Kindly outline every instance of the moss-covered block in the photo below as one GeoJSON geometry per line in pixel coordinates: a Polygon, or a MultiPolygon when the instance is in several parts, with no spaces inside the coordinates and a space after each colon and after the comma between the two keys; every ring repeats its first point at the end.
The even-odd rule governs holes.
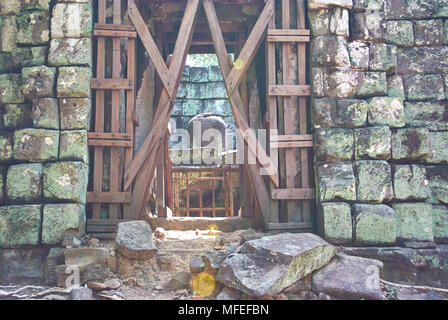
{"type": "Polygon", "coordinates": [[[369,45],[366,43],[359,41],[355,41],[348,43],[348,50],[350,58],[350,63],[352,67],[357,68],[363,70],[367,70],[369,66],[370,52],[369,45]]]}
{"type": "Polygon", "coordinates": [[[17,31],[16,16],[0,16],[0,51],[5,52],[11,52],[16,46],[16,37],[17,31]]]}
{"type": "Polygon", "coordinates": [[[52,67],[42,66],[37,66],[35,67],[27,67],[22,69],[22,88],[24,96],[30,100],[35,98],[42,97],[50,97],[54,96],[54,87],[56,72],[56,68],[52,67]]]}
{"type": "Polygon", "coordinates": [[[230,115],[232,114],[232,110],[229,101],[226,99],[211,99],[209,100],[205,100],[204,103],[204,112],[208,112],[217,115],[230,115]]]}
{"type": "Polygon", "coordinates": [[[433,205],[424,203],[397,203],[392,205],[396,215],[398,223],[397,226],[397,238],[403,241],[434,241],[433,233],[432,206],[433,205]]]}
{"type": "Polygon", "coordinates": [[[321,212],[323,220],[323,235],[326,240],[331,243],[340,245],[345,244],[350,244],[352,241],[352,227],[351,210],[350,205],[342,202],[330,202],[321,204],[321,212]]]}
{"type": "Polygon", "coordinates": [[[24,205],[22,206],[8,206],[0,207],[0,247],[6,248],[23,245],[35,245],[39,244],[39,236],[41,225],[41,205],[24,205]]]}
{"type": "Polygon", "coordinates": [[[58,3],[53,8],[51,23],[51,34],[53,39],[70,38],[75,38],[90,37],[93,29],[93,24],[92,20],[93,12],[91,3],[58,3]]]}
{"type": "Polygon", "coordinates": [[[397,165],[393,167],[393,176],[394,194],[394,198],[398,200],[424,200],[428,199],[431,195],[431,191],[429,185],[429,181],[425,167],[417,165],[397,165]]]}
{"type": "Polygon", "coordinates": [[[355,243],[358,245],[392,245],[396,242],[397,228],[397,223],[394,210],[390,207],[385,205],[355,204],[353,207],[355,215],[355,243]]]}
{"type": "Polygon", "coordinates": [[[6,134],[0,134],[0,163],[5,164],[3,163],[8,163],[12,160],[13,148],[10,135],[6,134]]]}
{"type": "Polygon", "coordinates": [[[209,67],[209,81],[224,81],[220,67],[216,65],[213,65],[209,67]]]}
{"type": "Polygon", "coordinates": [[[357,179],[357,199],[362,202],[377,203],[387,202],[391,200],[393,195],[393,191],[390,165],[386,161],[378,160],[362,160],[355,162],[355,172],[357,179]]]}
{"type": "Polygon", "coordinates": [[[403,77],[406,97],[408,101],[443,100],[445,99],[444,84],[444,79],[442,75],[430,74],[418,74],[414,75],[404,75],[403,77]]]}
{"type": "Polygon", "coordinates": [[[350,66],[350,59],[349,54],[347,48],[347,42],[345,38],[340,36],[328,35],[314,37],[311,42],[311,63],[313,67],[345,67],[350,66]]]}
{"type": "Polygon", "coordinates": [[[356,91],[356,95],[360,97],[366,97],[383,96],[387,94],[387,81],[386,72],[374,72],[368,71],[370,72],[360,72],[358,77],[356,91]]]}
{"type": "Polygon", "coordinates": [[[18,71],[19,67],[19,65],[15,64],[13,59],[12,58],[12,54],[10,53],[4,52],[0,52],[0,73],[10,73],[18,71]]]}
{"type": "Polygon", "coordinates": [[[353,37],[357,40],[378,41],[383,42],[386,37],[386,29],[384,12],[380,11],[373,11],[373,12],[369,10],[368,12],[364,12],[354,13],[352,19],[352,33],[353,37]]]}
{"type": "Polygon", "coordinates": [[[32,126],[31,115],[31,109],[30,105],[26,104],[8,104],[4,106],[3,123],[3,128],[10,130],[24,128],[32,126]]]}
{"type": "Polygon", "coordinates": [[[18,44],[25,45],[37,45],[48,42],[50,39],[50,15],[48,11],[27,11],[23,13],[16,17],[17,29],[17,34],[16,39],[18,44]]]}
{"type": "Polygon", "coordinates": [[[386,44],[382,43],[372,43],[370,46],[370,56],[369,69],[373,71],[387,71],[393,73],[394,69],[397,64],[397,49],[395,45],[386,44]]]}
{"type": "Polygon", "coordinates": [[[226,87],[224,82],[209,82],[208,81],[206,90],[207,90],[206,96],[203,98],[207,98],[214,99],[212,98],[219,99],[223,99],[227,98],[227,94],[226,87]]]}
{"type": "Polygon", "coordinates": [[[315,157],[318,162],[341,162],[350,160],[353,158],[354,148],[354,137],[352,129],[329,128],[327,129],[320,129],[316,130],[314,135],[315,157]]]}
{"type": "Polygon", "coordinates": [[[58,99],[52,98],[42,98],[37,100],[37,101],[33,106],[33,111],[32,116],[34,127],[38,128],[53,129],[59,129],[59,112],[58,99]]]}
{"type": "Polygon", "coordinates": [[[369,124],[374,125],[385,125],[389,126],[393,128],[401,127],[405,126],[405,122],[404,109],[403,99],[399,98],[385,97],[375,97],[369,100],[368,114],[368,118],[369,124]]]}
{"type": "Polygon", "coordinates": [[[74,162],[64,161],[45,165],[43,171],[43,195],[45,200],[50,202],[53,201],[61,201],[82,203],[86,204],[86,198],[88,175],[88,166],[82,162],[74,162]]]}
{"type": "Polygon", "coordinates": [[[430,155],[428,140],[429,133],[428,129],[424,128],[412,128],[408,129],[399,129],[392,133],[391,148],[392,146],[392,160],[420,160],[428,158],[430,155]]]}
{"type": "MultiPolygon", "coordinates": [[[[320,76],[322,83],[322,95],[332,98],[351,98],[355,95],[358,82],[358,76],[360,74],[356,71],[347,69],[327,68],[322,68],[322,73],[320,76]]],[[[313,76],[313,90],[316,90],[319,77],[315,79],[313,76]]],[[[315,76],[319,76],[317,73],[315,76]]]]}
{"type": "Polygon", "coordinates": [[[435,203],[439,203],[448,204],[448,165],[438,165],[436,166],[428,166],[426,167],[429,178],[429,184],[432,193],[431,197],[430,202],[435,203]]]}
{"type": "Polygon", "coordinates": [[[13,158],[20,161],[37,162],[53,161],[57,160],[58,156],[59,135],[59,131],[42,129],[22,129],[14,132],[14,141],[13,158]]]}
{"type": "Polygon", "coordinates": [[[71,130],[82,129],[89,130],[90,125],[91,109],[91,100],[87,98],[76,98],[72,99],[68,98],[64,98],[59,100],[60,106],[60,124],[61,130],[71,130]]]}
{"type": "Polygon", "coordinates": [[[12,165],[8,168],[6,180],[6,190],[8,201],[11,203],[40,203],[42,188],[42,175],[43,165],[40,163],[33,163],[31,164],[24,164],[12,165]]]}
{"type": "Polygon", "coordinates": [[[322,99],[313,99],[312,104],[313,111],[312,115],[313,125],[316,129],[321,128],[340,127],[347,128],[351,128],[365,126],[367,122],[367,108],[368,110],[367,102],[363,100],[351,99],[338,99],[338,100],[327,98],[322,99]]]}
{"type": "Polygon", "coordinates": [[[374,127],[370,127],[355,129],[354,134],[355,159],[359,160],[364,159],[377,159],[386,160],[390,159],[391,155],[391,132],[388,126],[376,126],[374,127]]]}
{"type": "Polygon", "coordinates": [[[444,132],[429,132],[428,138],[428,142],[430,153],[429,157],[425,161],[432,164],[448,164],[448,132],[444,132]]]}
{"type": "Polygon", "coordinates": [[[190,67],[189,73],[190,79],[190,81],[195,82],[208,82],[209,80],[209,71],[208,67],[190,67]]]}
{"type": "Polygon", "coordinates": [[[12,14],[17,15],[24,11],[33,10],[49,10],[50,4],[50,0],[7,0],[0,3],[0,15],[8,15],[12,14]]]}
{"type": "Polygon", "coordinates": [[[440,19],[432,19],[428,20],[419,20],[414,22],[414,29],[415,45],[418,46],[441,45],[443,42],[443,21],[440,19]]]}
{"type": "Polygon", "coordinates": [[[405,105],[405,112],[406,124],[411,127],[426,127],[430,129],[435,131],[440,130],[448,130],[448,105],[444,102],[406,102],[405,105]]]}
{"type": "Polygon", "coordinates": [[[10,103],[12,104],[23,103],[25,99],[22,90],[22,81],[21,74],[0,74],[0,83],[2,84],[0,87],[0,104],[6,104],[10,103]]]}
{"type": "Polygon", "coordinates": [[[90,97],[90,91],[91,69],[87,67],[59,67],[59,73],[57,83],[57,96],[60,98],[81,98],[90,97]]]}
{"type": "Polygon", "coordinates": [[[203,101],[199,99],[188,99],[184,101],[182,105],[182,115],[185,116],[194,116],[200,113],[202,113],[203,109],[203,101]]]}
{"type": "Polygon", "coordinates": [[[43,210],[42,233],[42,244],[59,244],[62,242],[65,231],[71,231],[83,236],[85,232],[85,224],[86,218],[84,205],[76,203],[72,203],[68,204],[49,204],[45,205],[43,210]]]}
{"type": "Polygon", "coordinates": [[[388,43],[392,43],[396,45],[403,46],[412,46],[414,43],[414,39],[413,26],[412,21],[402,20],[393,20],[387,22],[386,31],[386,40],[388,43]]]}
{"type": "Polygon", "coordinates": [[[88,136],[86,130],[75,130],[71,131],[61,131],[60,138],[60,143],[59,160],[65,160],[82,161],[88,163],[89,156],[88,151],[88,136]]]}
{"type": "Polygon", "coordinates": [[[434,240],[438,243],[448,243],[448,209],[446,206],[438,205],[433,205],[432,208],[433,226],[434,240]]]}
{"type": "Polygon", "coordinates": [[[356,186],[354,173],[352,163],[334,163],[332,164],[325,164],[317,167],[317,186],[318,198],[320,202],[335,201],[345,200],[350,201],[356,201],[356,186]]]}
{"type": "Polygon", "coordinates": [[[12,58],[15,65],[22,67],[29,67],[45,65],[47,60],[48,52],[48,46],[38,46],[36,47],[17,47],[12,50],[12,58]]]}
{"type": "Polygon", "coordinates": [[[83,65],[91,66],[92,60],[92,47],[90,38],[71,38],[69,39],[53,39],[50,43],[50,47],[49,51],[48,60],[49,65],[56,66],[83,65]]]}
{"type": "Polygon", "coordinates": [[[404,99],[405,97],[403,80],[401,76],[399,75],[394,75],[387,77],[387,96],[391,97],[400,98],[404,99]]]}

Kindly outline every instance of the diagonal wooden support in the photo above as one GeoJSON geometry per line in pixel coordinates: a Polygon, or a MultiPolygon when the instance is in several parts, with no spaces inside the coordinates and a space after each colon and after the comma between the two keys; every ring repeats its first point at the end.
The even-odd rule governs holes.
{"type": "Polygon", "coordinates": [[[127,189],[132,182],[134,177],[139,173],[134,186],[130,211],[133,217],[131,218],[138,218],[142,216],[144,211],[144,206],[147,200],[149,188],[153,178],[158,156],[161,152],[161,148],[171,114],[173,105],[171,98],[177,91],[191,42],[195,23],[198,10],[199,0],[188,0],[177,40],[170,65],[169,70],[169,75],[172,79],[176,79],[171,91],[165,86],[162,92],[157,108],[152,129],[134,159],[131,163],[126,171],[124,179],[124,188],[127,189]]]}

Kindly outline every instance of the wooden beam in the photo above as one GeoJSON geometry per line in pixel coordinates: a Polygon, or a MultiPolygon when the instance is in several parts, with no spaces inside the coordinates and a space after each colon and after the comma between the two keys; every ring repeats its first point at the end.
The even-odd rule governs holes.
{"type": "Polygon", "coordinates": [[[268,32],[268,36],[309,36],[310,34],[310,30],[306,29],[269,29],[268,32]]]}
{"type": "Polygon", "coordinates": [[[308,42],[310,41],[310,37],[308,36],[295,36],[281,35],[279,36],[268,36],[267,41],[270,42],[308,42]]]}
{"type": "Polygon", "coordinates": [[[311,86],[309,85],[270,85],[268,88],[269,95],[272,96],[310,96],[311,94],[311,86]]]}
{"type": "Polygon", "coordinates": [[[87,195],[87,203],[130,203],[131,201],[131,193],[129,192],[88,192],[87,195]]]}
{"type": "Polygon", "coordinates": [[[121,25],[111,24],[99,23],[95,23],[94,28],[96,30],[110,30],[127,31],[131,32],[134,31],[135,33],[135,28],[131,25],[121,25]]]}
{"type": "Polygon", "coordinates": [[[115,30],[109,30],[95,29],[94,32],[94,36],[111,37],[116,37],[120,38],[124,37],[129,38],[135,38],[137,35],[138,34],[134,31],[129,31],[119,30],[113,29],[115,30]]]}
{"type": "Polygon", "coordinates": [[[102,90],[132,90],[133,88],[133,83],[134,83],[133,79],[121,79],[119,78],[109,79],[93,78],[95,79],[91,79],[91,89],[102,90]]]}
{"type": "Polygon", "coordinates": [[[132,136],[130,134],[126,133],[113,133],[95,132],[88,132],[88,138],[91,139],[96,139],[115,140],[132,140],[132,136]]]}
{"type": "Polygon", "coordinates": [[[88,144],[89,146],[108,147],[131,147],[133,146],[133,142],[129,140],[114,140],[94,139],[88,139],[88,144]]]}
{"type": "Polygon", "coordinates": [[[278,200],[292,200],[292,199],[296,200],[311,199],[315,199],[316,195],[315,193],[315,189],[311,188],[291,188],[287,189],[273,189],[272,192],[272,198],[278,200]]]}
{"type": "Polygon", "coordinates": [[[313,147],[313,141],[284,141],[282,142],[271,142],[271,147],[274,148],[306,148],[313,147]]]}

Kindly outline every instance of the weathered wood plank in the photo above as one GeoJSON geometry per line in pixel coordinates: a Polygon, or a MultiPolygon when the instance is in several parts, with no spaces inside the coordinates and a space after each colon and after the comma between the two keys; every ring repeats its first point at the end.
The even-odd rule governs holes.
{"type": "Polygon", "coordinates": [[[102,90],[132,90],[133,88],[134,81],[130,79],[109,79],[93,78],[95,79],[91,79],[91,89],[102,90]]]}
{"type": "Polygon", "coordinates": [[[137,34],[135,31],[114,30],[95,29],[94,32],[94,36],[103,37],[109,37],[128,38],[136,38],[137,34]]]}
{"type": "Polygon", "coordinates": [[[311,188],[290,188],[286,189],[273,189],[272,191],[272,195],[273,199],[282,200],[286,199],[288,200],[295,199],[293,200],[311,199],[315,199],[316,194],[315,193],[315,189],[311,188]]]}
{"type": "Polygon", "coordinates": [[[310,34],[310,30],[308,29],[269,29],[268,32],[268,36],[309,36],[310,34]]]}
{"type": "Polygon", "coordinates": [[[268,90],[268,94],[271,96],[310,96],[311,94],[311,86],[309,85],[269,85],[268,90]]]}
{"type": "Polygon", "coordinates": [[[135,33],[135,27],[134,27],[131,25],[123,25],[111,24],[99,23],[95,23],[94,25],[94,29],[97,30],[109,30],[126,31],[130,32],[134,31],[135,33]]]}
{"type": "Polygon", "coordinates": [[[271,147],[274,148],[306,148],[313,147],[313,141],[283,141],[281,142],[271,142],[271,147]]]}
{"type": "Polygon", "coordinates": [[[96,139],[115,140],[132,140],[132,135],[128,133],[115,133],[95,132],[88,132],[88,138],[91,139],[96,139]]]}
{"type": "Polygon", "coordinates": [[[125,147],[129,148],[133,146],[133,142],[129,140],[113,140],[95,139],[88,139],[88,144],[89,146],[102,147],[125,147]]]}
{"type": "Polygon", "coordinates": [[[283,35],[281,36],[268,36],[267,41],[270,42],[308,42],[310,41],[310,37],[308,36],[295,36],[283,35]]]}
{"type": "Polygon", "coordinates": [[[87,203],[130,203],[131,201],[131,193],[129,192],[88,192],[87,195],[87,203]]]}

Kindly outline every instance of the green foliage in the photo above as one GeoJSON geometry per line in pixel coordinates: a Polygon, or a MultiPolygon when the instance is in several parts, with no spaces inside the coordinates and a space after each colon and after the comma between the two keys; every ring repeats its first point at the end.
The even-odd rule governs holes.
{"type": "Polygon", "coordinates": [[[189,66],[199,67],[203,67],[215,65],[218,65],[218,62],[216,54],[188,54],[186,64],[189,66]]]}

